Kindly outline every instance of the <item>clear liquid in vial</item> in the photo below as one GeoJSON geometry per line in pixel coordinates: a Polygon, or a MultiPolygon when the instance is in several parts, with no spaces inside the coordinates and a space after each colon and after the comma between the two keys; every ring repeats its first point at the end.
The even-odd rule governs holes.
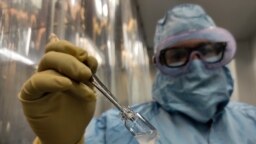
{"type": "Polygon", "coordinates": [[[139,144],[156,144],[156,142],[157,136],[153,137],[146,135],[136,135],[135,137],[139,144]]]}
{"type": "Polygon", "coordinates": [[[125,126],[134,136],[139,143],[140,144],[155,144],[157,139],[158,135],[157,131],[154,126],[149,123],[145,118],[138,113],[134,113],[132,110],[131,113],[133,115],[131,115],[133,119],[130,119],[129,114],[128,117],[126,112],[126,114],[127,117],[124,117],[125,126]]]}

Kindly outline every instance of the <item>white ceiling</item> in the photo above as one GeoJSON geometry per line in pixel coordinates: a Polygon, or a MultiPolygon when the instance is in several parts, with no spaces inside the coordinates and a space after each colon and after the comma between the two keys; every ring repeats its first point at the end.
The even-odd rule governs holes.
{"type": "Polygon", "coordinates": [[[254,35],[256,31],[256,0],[134,0],[137,2],[138,6],[139,13],[142,20],[142,24],[147,46],[152,48],[153,44],[153,38],[155,31],[155,27],[157,20],[163,17],[168,8],[172,7],[180,3],[196,3],[201,5],[210,16],[214,19],[216,24],[221,27],[228,29],[234,35],[237,40],[241,40],[248,39],[254,35]]]}

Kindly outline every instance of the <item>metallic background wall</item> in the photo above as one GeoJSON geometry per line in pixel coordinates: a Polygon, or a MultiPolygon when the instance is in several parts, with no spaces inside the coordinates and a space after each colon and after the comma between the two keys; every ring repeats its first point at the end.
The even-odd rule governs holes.
{"type": "MultiPolygon", "coordinates": [[[[28,125],[23,115],[22,109],[17,97],[20,88],[25,80],[34,73],[37,64],[43,54],[45,45],[49,34],[53,32],[58,35],[61,39],[66,39],[85,49],[95,56],[99,62],[99,68],[97,74],[117,97],[122,105],[130,105],[150,100],[151,82],[149,71],[148,55],[146,49],[140,30],[136,10],[133,6],[133,1],[109,0],[10,0],[0,0],[0,96],[0,144],[26,144],[31,142],[35,136],[28,125]]],[[[99,95],[97,109],[95,114],[96,116],[112,106],[103,96],[99,95]]]]}

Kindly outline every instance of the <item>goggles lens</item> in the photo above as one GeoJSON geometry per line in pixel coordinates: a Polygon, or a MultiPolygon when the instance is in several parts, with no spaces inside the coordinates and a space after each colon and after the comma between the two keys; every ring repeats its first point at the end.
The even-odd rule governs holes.
{"type": "Polygon", "coordinates": [[[207,63],[216,63],[222,60],[224,55],[227,43],[225,42],[208,42],[206,43],[201,43],[195,47],[191,48],[192,47],[177,47],[169,48],[165,49],[160,52],[160,60],[161,64],[165,65],[168,67],[173,67],[171,68],[180,67],[186,65],[188,62],[192,53],[195,52],[199,55],[199,58],[203,61],[207,63]]]}

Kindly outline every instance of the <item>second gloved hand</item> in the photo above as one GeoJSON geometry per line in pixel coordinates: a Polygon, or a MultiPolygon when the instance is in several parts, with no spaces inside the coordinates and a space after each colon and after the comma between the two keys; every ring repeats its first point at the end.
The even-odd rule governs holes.
{"type": "Polygon", "coordinates": [[[24,113],[31,127],[38,137],[36,142],[47,144],[73,144],[78,143],[82,139],[85,129],[92,118],[94,113],[96,100],[95,93],[89,81],[92,75],[96,70],[97,66],[97,62],[94,57],[88,56],[87,52],[82,49],[77,47],[66,41],[58,41],[56,42],[52,42],[47,45],[46,52],[39,65],[38,70],[30,79],[26,81],[21,90],[19,97],[23,107],[24,113]]]}

